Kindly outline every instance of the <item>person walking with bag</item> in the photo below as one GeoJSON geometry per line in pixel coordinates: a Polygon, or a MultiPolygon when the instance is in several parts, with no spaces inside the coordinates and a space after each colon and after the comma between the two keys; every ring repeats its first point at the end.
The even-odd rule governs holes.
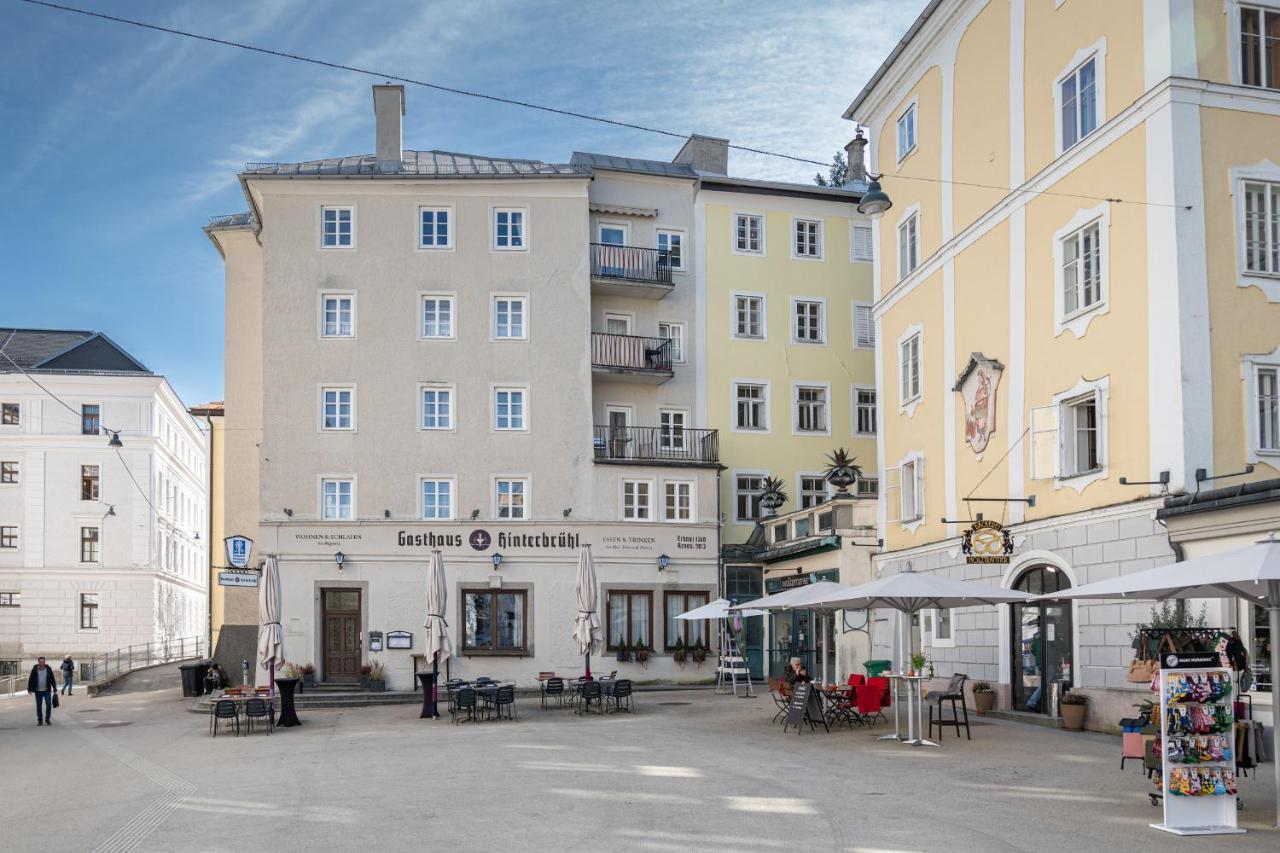
{"type": "Polygon", "coordinates": [[[72,695],[73,674],[75,665],[70,655],[66,655],[60,666],[63,676],[63,686],[61,691],[68,695],[72,695]]]}
{"type": "Polygon", "coordinates": [[[47,665],[45,657],[41,656],[31,671],[28,680],[27,691],[35,696],[38,725],[51,724],[51,709],[56,706],[56,672],[47,665]]]}

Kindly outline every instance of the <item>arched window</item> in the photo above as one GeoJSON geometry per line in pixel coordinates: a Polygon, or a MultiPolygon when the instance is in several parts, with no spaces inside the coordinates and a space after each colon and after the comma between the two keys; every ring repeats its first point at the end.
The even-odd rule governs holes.
{"type": "Polygon", "coordinates": [[[1038,565],[1023,571],[1018,577],[1013,585],[1013,589],[1037,595],[1048,594],[1071,588],[1071,584],[1065,573],[1056,567],[1049,565],[1038,565]]]}

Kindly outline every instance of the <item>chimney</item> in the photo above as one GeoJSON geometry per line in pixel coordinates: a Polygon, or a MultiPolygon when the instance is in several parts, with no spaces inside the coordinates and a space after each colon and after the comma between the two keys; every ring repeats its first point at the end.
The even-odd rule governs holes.
{"type": "Polygon", "coordinates": [[[403,117],[405,110],[403,85],[382,84],[372,86],[376,129],[376,152],[377,171],[381,173],[395,173],[400,171],[403,153],[403,139],[402,135],[403,117]]]}
{"type": "Polygon", "coordinates": [[[854,138],[845,146],[847,166],[846,179],[846,184],[852,182],[865,182],[867,178],[865,162],[865,150],[867,142],[860,128],[854,138]]]}
{"type": "Polygon", "coordinates": [[[688,139],[672,162],[690,165],[696,172],[717,175],[727,175],[727,164],[729,140],[693,134],[688,139]]]}

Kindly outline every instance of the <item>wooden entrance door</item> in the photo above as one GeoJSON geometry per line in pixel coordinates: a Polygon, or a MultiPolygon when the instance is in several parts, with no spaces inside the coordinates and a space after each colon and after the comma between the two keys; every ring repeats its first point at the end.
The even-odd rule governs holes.
{"type": "Polygon", "coordinates": [[[361,663],[361,591],[357,589],[323,589],[322,594],[322,610],[324,661],[323,680],[330,682],[354,682],[358,680],[361,663]]]}

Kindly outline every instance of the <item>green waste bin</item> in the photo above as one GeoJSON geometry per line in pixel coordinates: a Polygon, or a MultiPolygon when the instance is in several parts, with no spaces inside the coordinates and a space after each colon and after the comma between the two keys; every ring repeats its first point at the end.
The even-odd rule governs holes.
{"type": "Polygon", "coordinates": [[[892,661],[884,659],[877,659],[875,660],[869,660],[864,663],[864,667],[868,677],[878,677],[891,668],[892,661]]]}

